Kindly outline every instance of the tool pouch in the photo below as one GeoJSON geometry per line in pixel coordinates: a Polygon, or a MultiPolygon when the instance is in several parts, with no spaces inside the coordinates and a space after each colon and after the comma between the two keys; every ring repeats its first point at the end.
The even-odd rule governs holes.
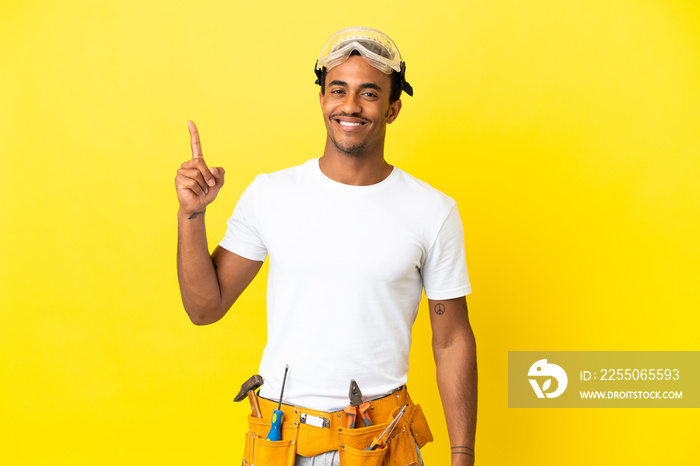
{"type": "Polygon", "coordinates": [[[370,451],[364,451],[372,442],[374,438],[379,436],[389,424],[391,422],[386,422],[368,427],[364,427],[355,429],[344,428],[339,430],[339,457],[341,466],[358,466],[362,465],[371,466],[381,466],[383,465],[389,451],[388,445],[384,444],[381,449],[370,451]]]}
{"type": "Polygon", "coordinates": [[[296,445],[298,430],[297,423],[282,424],[282,440],[278,441],[270,441],[265,439],[271,427],[271,422],[252,416],[248,417],[249,428],[246,434],[246,441],[244,449],[243,465],[276,466],[293,466],[295,461],[296,445]]]}
{"type": "Polygon", "coordinates": [[[341,466],[403,466],[418,465],[418,456],[416,446],[420,447],[433,440],[427,421],[419,405],[415,405],[410,413],[405,413],[397,424],[391,435],[386,441],[382,448],[372,451],[363,451],[370,445],[374,438],[378,437],[400,411],[399,406],[392,412],[390,417],[386,422],[368,427],[352,429],[342,428],[339,433],[339,456],[341,466]]]}
{"type": "Polygon", "coordinates": [[[249,429],[246,433],[243,466],[294,466],[296,452],[304,456],[313,456],[338,449],[341,466],[409,466],[418,464],[418,455],[416,447],[421,448],[433,438],[422,410],[419,405],[414,405],[404,386],[401,390],[386,397],[370,401],[372,420],[377,423],[371,426],[352,429],[344,427],[347,423],[347,414],[343,411],[328,413],[285,405],[280,406],[284,413],[281,431],[282,440],[273,442],[265,439],[270,430],[272,414],[279,404],[263,398],[258,399],[263,418],[248,416],[249,429]],[[405,404],[409,405],[392,432],[380,449],[372,451],[365,451],[375,438],[379,436],[394,419],[405,404]],[[301,415],[309,415],[325,418],[328,425],[322,428],[301,422],[301,415]]]}

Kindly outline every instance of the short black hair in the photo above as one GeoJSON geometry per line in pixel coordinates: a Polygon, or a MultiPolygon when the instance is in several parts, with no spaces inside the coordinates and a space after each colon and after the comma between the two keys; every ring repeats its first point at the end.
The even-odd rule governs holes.
{"type": "MultiPolygon", "coordinates": [[[[389,75],[391,84],[391,88],[390,92],[389,103],[392,104],[400,98],[402,91],[403,83],[401,78],[401,74],[393,70],[392,69],[392,73],[389,75]]],[[[323,66],[319,79],[319,83],[321,87],[321,94],[325,96],[325,82],[327,73],[327,69],[323,66]]],[[[361,55],[357,50],[353,50],[350,56],[357,55],[361,55]]]]}

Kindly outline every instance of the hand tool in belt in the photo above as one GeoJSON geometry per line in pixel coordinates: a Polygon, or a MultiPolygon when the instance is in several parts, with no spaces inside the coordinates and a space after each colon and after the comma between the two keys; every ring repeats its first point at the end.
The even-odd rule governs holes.
{"type": "Polygon", "coordinates": [[[234,399],[234,402],[240,402],[247,396],[249,399],[253,416],[258,418],[262,418],[262,416],[257,398],[254,392],[265,382],[261,376],[256,374],[248,379],[241,387],[239,392],[234,399]]]}
{"type": "Polygon", "coordinates": [[[354,428],[356,419],[358,412],[362,419],[365,427],[371,426],[372,424],[368,411],[370,407],[370,403],[362,401],[362,394],[358,385],[355,380],[351,380],[349,392],[350,405],[343,410],[348,414],[348,416],[346,428],[354,428]]]}
{"type": "Polygon", "coordinates": [[[381,448],[385,443],[387,438],[391,436],[391,434],[401,418],[404,412],[409,405],[407,403],[401,410],[392,422],[387,427],[378,438],[374,438],[370,445],[364,451],[372,451],[381,448]],[[386,433],[386,438],[382,439],[385,435],[386,433]]]}
{"type": "Polygon", "coordinates": [[[278,409],[273,412],[271,428],[266,439],[272,441],[280,441],[282,438],[282,434],[281,430],[282,424],[283,413],[281,410],[282,398],[288,370],[288,366],[287,364],[285,371],[279,402],[278,409]]]}

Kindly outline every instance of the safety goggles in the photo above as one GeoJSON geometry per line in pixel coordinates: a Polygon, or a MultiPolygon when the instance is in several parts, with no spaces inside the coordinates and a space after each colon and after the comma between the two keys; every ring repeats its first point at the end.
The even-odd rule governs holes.
{"type": "Polygon", "coordinates": [[[413,92],[412,88],[405,80],[405,66],[398,49],[392,40],[385,34],[375,29],[364,27],[350,27],[336,32],[323,47],[315,66],[315,72],[318,79],[316,84],[320,84],[320,77],[324,67],[327,71],[345,62],[355,50],[372,66],[386,74],[390,74],[394,71],[400,74],[403,91],[412,96],[413,92]]]}

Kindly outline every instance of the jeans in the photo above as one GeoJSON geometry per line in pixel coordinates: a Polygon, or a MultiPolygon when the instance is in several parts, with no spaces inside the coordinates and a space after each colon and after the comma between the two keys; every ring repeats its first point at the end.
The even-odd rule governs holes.
{"type": "Polygon", "coordinates": [[[325,453],[312,457],[304,457],[296,454],[295,466],[340,466],[338,451],[333,451],[325,453]]]}

